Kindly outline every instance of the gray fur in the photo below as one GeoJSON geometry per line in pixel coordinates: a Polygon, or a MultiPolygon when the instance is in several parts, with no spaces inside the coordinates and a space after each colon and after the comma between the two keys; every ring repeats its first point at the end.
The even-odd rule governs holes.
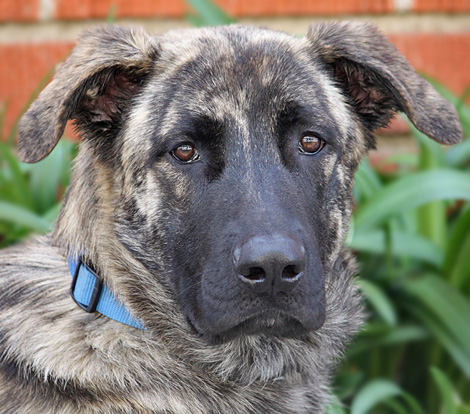
{"type": "MultiPolygon", "coordinates": [[[[53,233],[0,252],[0,404],[4,413],[195,413],[321,413],[329,399],[329,378],[336,361],[362,322],[361,299],[354,284],[355,263],[343,245],[351,214],[353,174],[360,160],[374,144],[372,131],[389,120],[396,110],[404,110],[419,129],[441,143],[457,142],[462,134],[455,111],[409,65],[380,33],[368,24],[335,23],[313,27],[304,40],[269,30],[241,26],[177,31],[153,38],[139,30],[107,27],[86,32],[73,52],[23,118],[20,127],[19,156],[26,162],[38,162],[54,149],[68,119],[74,119],[83,139],[74,167],[73,177],[53,233]],[[215,227],[228,215],[243,226],[256,226],[269,233],[278,227],[288,229],[291,215],[298,214],[319,232],[313,239],[324,276],[324,297],[317,305],[325,308],[325,318],[319,328],[291,337],[264,333],[242,334],[217,344],[204,338],[206,320],[199,315],[200,331],[188,292],[217,284],[223,275],[200,272],[185,276],[196,281],[183,291],[175,281],[181,271],[203,261],[219,260],[221,270],[226,265],[224,245],[243,230],[230,227],[230,220],[215,236],[204,222],[214,220],[215,227]],[[116,296],[146,325],[144,332],[94,313],[89,315],[77,307],[68,294],[70,278],[65,257],[84,253],[116,296]],[[293,135],[279,130],[279,114],[286,112],[293,101],[309,112],[315,124],[335,136],[319,159],[301,158],[301,163],[315,163],[313,174],[296,173],[279,137],[293,135]],[[186,119],[197,116],[215,126],[213,135],[226,137],[205,144],[217,163],[206,167],[204,182],[195,182],[192,177],[200,166],[179,166],[162,148],[179,134],[186,119]],[[190,254],[204,244],[203,259],[190,254]],[[215,200],[207,209],[200,193],[215,200]],[[299,176],[305,188],[295,186],[299,176]],[[315,193],[313,205],[305,201],[315,193]],[[266,211],[275,217],[266,221],[266,211]]],[[[227,305],[238,311],[235,290],[227,291],[227,305]]]]}

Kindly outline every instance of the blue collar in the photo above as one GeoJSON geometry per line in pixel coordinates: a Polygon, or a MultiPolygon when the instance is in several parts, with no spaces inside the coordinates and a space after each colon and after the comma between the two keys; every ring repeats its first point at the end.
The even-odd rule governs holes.
{"type": "Polygon", "coordinates": [[[127,308],[117,299],[94,271],[79,258],[77,262],[72,256],[69,256],[68,261],[70,271],[73,278],[70,293],[73,299],[81,308],[87,312],[92,313],[96,311],[118,322],[143,330],[146,330],[142,323],[131,315],[127,308]]]}

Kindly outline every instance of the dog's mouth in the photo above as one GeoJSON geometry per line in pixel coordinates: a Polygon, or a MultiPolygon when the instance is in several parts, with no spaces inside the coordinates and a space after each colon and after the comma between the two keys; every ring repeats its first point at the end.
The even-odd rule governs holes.
{"type": "Polygon", "coordinates": [[[280,311],[264,311],[251,316],[220,332],[205,332],[197,327],[197,323],[193,321],[189,320],[190,324],[199,335],[212,344],[219,344],[227,342],[240,336],[264,334],[263,335],[288,338],[296,338],[304,336],[313,330],[307,327],[298,319],[280,311]]]}

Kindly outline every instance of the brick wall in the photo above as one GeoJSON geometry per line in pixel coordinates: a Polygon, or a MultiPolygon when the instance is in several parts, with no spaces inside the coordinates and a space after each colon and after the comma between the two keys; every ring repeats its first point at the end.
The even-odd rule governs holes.
{"type": "MultiPolygon", "coordinates": [[[[310,22],[328,19],[359,19],[372,21],[379,25],[416,68],[442,82],[455,93],[461,93],[470,83],[470,0],[215,0],[219,5],[242,22],[258,24],[295,33],[305,33],[310,22]]],[[[89,26],[104,23],[110,9],[114,7],[117,23],[143,25],[150,32],[159,33],[169,29],[188,25],[184,17],[189,9],[182,0],[0,0],[0,103],[7,107],[2,133],[7,133],[38,83],[53,65],[66,56],[81,31],[89,26]]],[[[395,122],[391,132],[405,131],[404,125],[395,122]]]]}

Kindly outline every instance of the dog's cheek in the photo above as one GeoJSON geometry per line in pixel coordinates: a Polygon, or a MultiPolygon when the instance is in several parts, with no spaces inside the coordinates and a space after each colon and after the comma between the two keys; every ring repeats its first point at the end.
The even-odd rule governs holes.
{"type": "Polygon", "coordinates": [[[351,199],[352,193],[349,179],[347,179],[342,165],[340,164],[335,166],[335,171],[327,185],[324,202],[325,210],[325,219],[324,223],[327,227],[327,231],[325,232],[328,236],[325,243],[326,246],[323,258],[324,263],[330,268],[333,264],[341,250],[346,236],[351,214],[351,199]]]}
{"type": "Polygon", "coordinates": [[[343,163],[341,152],[329,148],[315,160],[306,159],[311,165],[304,166],[305,172],[301,175],[296,187],[302,190],[306,211],[305,222],[309,223],[312,232],[317,239],[322,263],[326,271],[331,268],[342,247],[346,234],[351,212],[351,174],[343,163]]]}
{"type": "Polygon", "coordinates": [[[138,168],[134,165],[125,178],[116,184],[118,196],[115,202],[114,220],[117,237],[126,248],[155,275],[167,273],[166,269],[171,267],[172,247],[168,240],[175,240],[181,224],[181,214],[185,200],[184,189],[187,185],[184,179],[165,163],[161,163],[147,168],[142,167],[138,168]]]}
{"type": "Polygon", "coordinates": [[[150,237],[158,234],[155,249],[155,253],[160,261],[164,263],[165,272],[167,281],[177,297],[190,286],[198,283],[194,279],[194,275],[201,274],[198,265],[204,249],[204,239],[200,236],[205,233],[199,228],[201,224],[199,199],[204,192],[204,182],[197,170],[202,166],[177,166],[166,161],[155,167],[148,182],[147,189],[147,209],[154,211],[153,217],[149,217],[148,224],[150,231],[150,237]],[[159,194],[158,204],[154,202],[153,194],[159,194]]]}

